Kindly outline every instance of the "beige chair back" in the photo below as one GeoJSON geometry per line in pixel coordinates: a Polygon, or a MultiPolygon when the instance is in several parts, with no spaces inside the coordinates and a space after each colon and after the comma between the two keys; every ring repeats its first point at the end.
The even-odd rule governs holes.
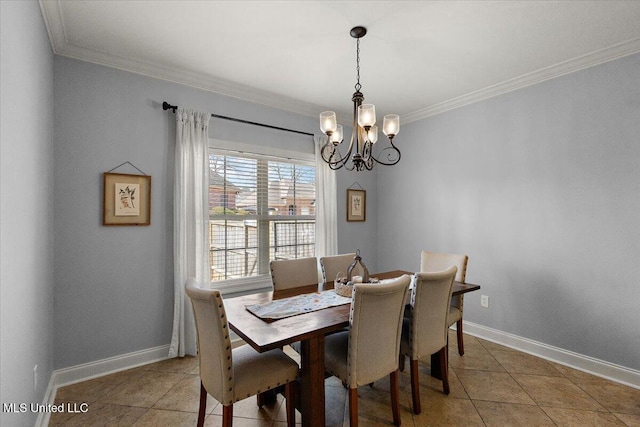
{"type": "Polygon", "coordinates": [[[428,273],[421,272],[414,275],[415,279],[411,297],[411,319],[409,335],[410,339],[410,356],[412,360],[428,357],[447,345],[448,317],[453,282],[458,270],[456,266],[451,266],[444,271],[428,273]]]}
{"type": "Polygon", "coordinates": [[[271,260],[270,267],[273,286],[275,291],[316,284],[318,283],[318,266],[316,257],[303,258],[287,260],[271,260]]]}
{"type": "MultiPolygon", "coordinates": [[[[334,281],[338,273],[340,272],[344,273],[344,277],[347,277],[348,270],[349,266],[353,263],[356,253],[349,253],[340,255],[320,257],[320,264],[322,272],[323,282],[325,283],[334,281]]],[[[360,264],[357,264],[352,273],[352,276],[358,275],[362,276],[363,272],[360,264]]]]}
{"type": "Polygon", "coordinates": [[[423,251],[422,251],[421,256],[421,272],[431,272],[442,271],[451,266],[456,266],[458,271],[454,280],[463,283],[465,282],[467,264],[468,262],[468,256],[463,254],[451,254],[423,251]]]}
{"type": "MultiPolygon", "coordinates": [[[[421,272],[429,272],[442,271],[451,266],[456,266],[458,270],[455,279],[458,282],[465,283],[467,266],[468,260],[468,256],[463,254],[455,254],[439,253],[426,251],[422,251],[421,256],[421,272]]],[[[453,296],[450,306],[458,308],[457,317],[462,318],[463,302],[463,296],[453,296]]],[[[458,319],[450,319],[451,325],[458,319]]]]}
{"type": "Polygon", "coordinates": [[[348,371],[348,387],[352,388],[371,383],[398,369],[398,357],[400,346],[403,313],[411,278],[408,274],[384,284],[355,284],[350,316],[349,343],[347,361],[348,371]]]}
{"type": "Polygon", "coordinates": [[[222,297],[218,290],[203,289],[198,286],[194,278],[189,278],[185,285],[185,290],[191,301],[193,307],[198,339],[198,354],[201,380],[208,393],[222,404],[227,405],[233,402],[233,393],[234,383],[232,367],[233,366],[231,345],[228,326],[222,297]]]}

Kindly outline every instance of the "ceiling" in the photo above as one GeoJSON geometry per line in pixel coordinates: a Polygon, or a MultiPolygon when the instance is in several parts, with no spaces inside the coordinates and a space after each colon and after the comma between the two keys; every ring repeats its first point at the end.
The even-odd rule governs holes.
{"type": "Polygon", "coordinates": [[[400,113],[403,124],[532,84],[640,51],[640,1],[148,1],[91,1],[39,0],[54,52],[61,55],[118,68],[312,116],[328,109],[337,111],[341,122],[349,122],[356,74],[356,42],[348,33],[356,25],[366,26],[368,33],[361,41],[360,81],[366,101],[376,104],[378,120],[386,113],[400,113]]]}

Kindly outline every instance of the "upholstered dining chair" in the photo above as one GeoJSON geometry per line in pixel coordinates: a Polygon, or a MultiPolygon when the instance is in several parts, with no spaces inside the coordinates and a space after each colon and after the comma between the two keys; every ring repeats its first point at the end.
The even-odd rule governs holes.
{"type": "Polygon", "coordinates": [[[201,381],[199,410],[197,426],[203,426],[205,417],[207,394],[209,394],[223,405],[223,426],[232,427],[233,403],[241,400],[285,384],[287,427],[295,426],[295,412],[294,401],[296,380],[298,373],[298,364],[281,350],[276,349],[263,353],[258,353],[247,345],[232,349],[223,300],[219,291],[199,288],[194,278],[189,278],[185,285],[185,290],[191,301],[197,329],[199,367],[201,381]]]}
{"type": "MultiPolygon", "coordinates": [[[[339,255],[322,257],[319,259],[322,272],[323,282],[325,283],[334,281],[338,273],[343,272],[346,278],[348,269],[353,262],[356,255],[356,253],[348,253],[339,255]]],[[[351,274],[356,275],[362,275],[362,268],[358,263],[351,274]]]]}
{"type": "Polygon", "coordinates": [[[319,279],[317,257],[307,257],[298,259],[284,260],[274,260],[270,261],[270,269],[273,286],[275,291],[310,285],[317,284],[319,279]]]}
{"type": "Polygon", "coordinates": [[[382,284],[355,284],[351,305],[349,330],[325,336],[325,368],[328,373],[341,379],[348,389],[350,426],[354,427],[358,426],[358,407],[357,390],[359,386],[370,384],[390,374],[392,412],[394,425],[400,425],[398,369],[398,361],[403,313],[411,278],[408,274],[401,277],[382,284]]]}
{"type": "MultiPolygon", "coordinates": [[[[421,272],[431,272],[444,270],[450,266],[456,266],[458,270],[455,279],[457,282],[465,283],[466,272],[468,260],[468,256],[463,254],[453,254],[422,251],[421,256],[421,272]]],[[[456,329],[458,352],[461,357],[464,353],[463,330],[463,295],[452,296],[448,319],[449,327],[456,323],[456,329]]]]}
{"type": "Polygon", "coordinates": [[[409,318],[404,317],[400,350],[400,366],[403,367],[405,356],[409,356],[410,360],[412,397],[415,414],[419,414],[421,410],[419,390],[419,378],[418,363],[420,359],[428,358],[433,354],[439,352],[440,370],[442,374],[443,388],[445,394],[449,395],[447,340],[449,324],[447,320],[451,299],[451,294],[454,278],[457,272],[457,267],[451,266],[442,272],[424,273],[416,273],[412,291],[409,313],[409,318]]]}
{"type": "MultiPolygon", "coordinates": [[[[305,286],[317,284],[319,279],[317,257],[306,257],[305,258],[278,260],[274,260],[270,261],[270,268],[273,287],[274,291],[280,291],[305,286]]],[[[290,345],[292,349],[299,353],[301,352],[301,346],[300,342],[295,342],[290,345]]]]}

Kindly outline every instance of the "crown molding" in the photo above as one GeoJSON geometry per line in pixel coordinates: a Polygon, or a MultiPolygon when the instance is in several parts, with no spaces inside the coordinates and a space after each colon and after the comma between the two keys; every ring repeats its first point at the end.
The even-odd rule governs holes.
{"type": "MultiPolygon", "coordinates": [[[[39,0],[41,9],[54,54],[94,63],[211,92],[307,116],[314,117],[328,108],[316,104],[300,101],[296,99],[199,73],[177,68],[172,68],[152,63],[117,56],[71,44],[67,38],[64,26],[64,17],[58,0],[39,0]]],[[[436,115],[568,74],[587,68],[640,52],[640,38],[636,38],[547,67],[420,109],[416,111],[402,114],[401,123],[406,124],[436,115]]],[[[350,117],[352,112],[336,111],[339,116],[350,117]]]]}
{"type": "Polygon", "coordinates": [[[640,38],[637,38],[553,65],[470,93],[403,115],[401,123],[405,124],[420,120],[445,112],[533,85],[584,69],[614,60],[640,52],[640,38]]]}
{"type": "Polygon", "coordinates": [[[65,31],[63,14],[58,0],[40,0],[39,2],[54,54],[109,67],[179,84],[227,96],[308,116],[317,116],[324,107],[314,104],[305,102],[263,90],[179,68],[173,68],[153,63],[123,57],[75,45],[69,42],[65,31]]]}
{"type": "Polygon", "coordinates": [[[58,55],[93,63],[153,78],[167,81],[235,98],[308,116],[317,116],[323,107],[314,104],[308,103],[267,91],[221,79],[179,68],[171,68],[161,65],[121,57],[71,45],[66,43],[63,48],[55,48],[54,53],[58,55]]]}

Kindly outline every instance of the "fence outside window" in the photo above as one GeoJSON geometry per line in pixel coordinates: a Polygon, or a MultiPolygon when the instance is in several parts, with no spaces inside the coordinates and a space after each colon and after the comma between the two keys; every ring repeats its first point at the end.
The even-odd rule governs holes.
{"type": "MultiPolygon", "coordinates": [[[[210,236],[210,253],[211,281],[234,279],[259,275],[258,236],[258,225],[256,220],[211,220],[209,224],[210,236]]],[[[293,259],[314,256],[315,250],[315,220],[278,220],[276,221],[268,221],[269,233],[269,259],[293,259]]]]}

